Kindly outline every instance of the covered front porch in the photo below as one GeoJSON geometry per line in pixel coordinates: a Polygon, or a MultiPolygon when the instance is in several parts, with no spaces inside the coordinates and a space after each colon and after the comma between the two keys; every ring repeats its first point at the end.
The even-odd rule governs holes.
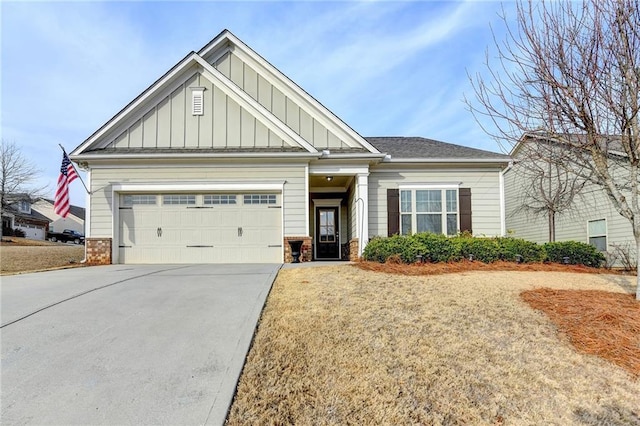
{"type": "MultiPolygon", "coordinates": [[[[307,221],[308,237],[298,238],[303,240],[301,261],[317,261],[356,260],[361,256],[368,234],[368,167],[348,167],[341,165],[309,167],[308,180],[308,187],[307,221]]],[[[289,261],[290,253],[290,247],[285,247],[285,261],[289,261]]],[[[288,241],[295,238],[288,237],[288,241]]]]}

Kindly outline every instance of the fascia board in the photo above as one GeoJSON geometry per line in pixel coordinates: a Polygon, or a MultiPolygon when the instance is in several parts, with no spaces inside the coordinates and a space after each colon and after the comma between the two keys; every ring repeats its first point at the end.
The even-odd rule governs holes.
{"type": "MultiPolygon", "coordinates": [[[[310,95],[303,89],[234,35],[227,31],[223,36],[239,49],[234,49],[234,53],[246,62],[246,59],[250,59],[253,63],[258,64],[266,74],[261,73],[262,77],[283,92],[294,96],[298,102],[302,101],[310,106],[315,110],[314,119],[317,119],[321,124],[329,129],[334,131],[338,130],[355,140],[358,144],[365,148],[372,153],[379,153],[378,149],[373,146],[354,130],[317,100],[310,95]]],[[[199,52],[203,57],[214,47],[212,46],[207,50],[199,52]]]]}
{"type": "Polygon", "coordinates": [[[344,160],[360,160],[358,159],[370,160],[372,159],[381,160],[385,158],[386,154],[382,153],[378,153],[348,154],[346,153],[342,154],[337,154],[331,153],[327,156],[322,158],[323,162],[325,160],[337,159],[344,160]]]}
{"type": "Polygon", "coordinates": [[[369,174],[369,166],[345,165],[310,165],[308,170],[309,175],[323,175],[330,174],[338,176],[340,175],[344,175],[369,174]]]}
{"type": "Polygon", "coordinates": [[[178,77],[181,73],[193,63],[197,54],[191,51],[187,56],[164,75],[150,86],[141,94],[126,106],[93,134],[79,146],[71,152],[71,156],[79,155],[97,140],[119,124],[121,120],[145,102],[159,91],[164,86],[170,83],[173,79],[178,77]]]}
{"type": "Polygon", "coordinates": [[[200,56],[203,57],[209,54],[211,51],[224,46],[225,42],[229,42],[229,37],[232,33],[227,29],[225,29],[222,31],[204,46],[196,53],[200,56]]]}
{"type": "Polygon", "coordinates": [[[135,160],[142,160],[147,159],[151,160],[164,159],[177,159],[175,160],[187,159],[251,159],[255,158],[260,159],[271,159],[276,158],[284,161],[288,158],[295,159],[316,159],[322,154],[318,153],[294,153],[271,152],[267,153],[154,153],[142,154],[138,153],[132,154],[88,154],[70,155],[70,159],[74,161],[109,160],[124,160],[128,159],[135,160]]]}
{"type": "Polygon", "coordinates": [[[529,139],[535,138],[534,136],[528,133],[523,133],[523,134],[518,140],[509,153],[509,156],[514,157],[521,148],[527,141],[529,139]]]}
{"type": "Polygon", "coordinates": [[[482,164],[490,163],[507,164],[513,159],[509,158],[489,158],[477,159],[455,158],[432,158],[428,159],[422,158],[393,158],[383,163],[429,163],[427,164],[438,163],[450,164],[457,163],[467,163],[471,164],[475,163],[482,164]]]}
{"type": "Polygon", "coordinates": [[[195,60],[203,69],[202,75],[209,79],[212,83],[225,88],[220,87],[225,93],[249,111],[266,126],[277,131],[278,136],[302,147],[308,151],[314,153],[318,150],[282,122],[270,112],[229,80],[218,70],[199,56],[196,55],[195,60]]]}

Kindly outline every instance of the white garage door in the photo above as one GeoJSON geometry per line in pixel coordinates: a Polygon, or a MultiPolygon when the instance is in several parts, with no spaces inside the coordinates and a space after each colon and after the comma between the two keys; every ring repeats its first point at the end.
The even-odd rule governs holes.
{"type": "Polygon", "coordinates": [[[280,263],[282,259],[282,214],[280,194],[251,193],[212,193],[208,194],[128,194],[120,196],[119,223],[119,263],[280,263]]]}
{"type": "Polygon", "coordinates": [[[21,229],[25,234],[25,238],[29,239],[44,240],[45,238],[45,228],[35,225],[16,224],[16,229],[21,229]]]}

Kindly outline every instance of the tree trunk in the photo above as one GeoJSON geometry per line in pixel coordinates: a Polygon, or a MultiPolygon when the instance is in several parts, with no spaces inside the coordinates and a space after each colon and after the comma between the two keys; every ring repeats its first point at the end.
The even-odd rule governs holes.
{"type": "Polygon", "coordinates": [[[640,301],[640,236],[636,236],[636,291],[636,300],[640,301]]]}
{"type": "Polygon", "coordinates": [[[549,230],[549,242],[555,242],[555,213],[553,210],[549,210],[549,218],[548,222],[549,230]]]}

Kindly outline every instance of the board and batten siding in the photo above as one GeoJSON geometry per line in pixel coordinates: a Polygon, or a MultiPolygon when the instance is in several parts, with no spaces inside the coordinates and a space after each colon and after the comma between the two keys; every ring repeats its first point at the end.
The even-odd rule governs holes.
{"type": "Polygon", "coordinates": [[[444,183],[459,183],[459,188],[471,188],[472,224],[473,234],[477,236],[496,236],[501,235],[500,192],[500,169],[495,168],[468,170],[461,169],[401,170],[372,170],[369,176],[369,237],[378,236],[386,236],[388,231],[387,224],[387,189],[393,189],[403,185],[412,184],[437,185],[444,183]]]}
{"type": "Polygon", "coordinates": [[[106,148],[214,148],[218,149],[277,148],[289,148],[290,146],[231,98],[199,73],[195,73],[175,89],[158,97],[152,107],[130,126],[124,129],[120,128],[113,131],[105,138],[108,142],[106,148]],[[193,87],[203,87],[203,114],[199,115],[192,115],[192,91],[193,87]]]}
{"type": "MultiPolygon", "coordinates": [[[[576,241],[589,243],[588,226],[588,221],[605,219],[607,228],[607,239],[608,251],[612,250],[612,244],[629,245],[635,254],[635,241],[633,237],[631,224],[615,210],[612,203],[602,189],[591,184],[586,186],[579,196],[575,197],[573,206],[569,209],[556,215],[556,241],[576,241]]],[[[535,215],[520,208],[524,201],[522,177],[518,176],[518,169],[514,168],[505,173],[505,202],[506,224],[507,230],[512,236],[525,239],[539,243],[549,242],[548,221],[548,216],[535,215]]]]}
{"type": "MultiPolygon", "coordinates": [[[[305,211],[305,165],[281,165],[273,166],[252,164],[238,165],[227,165],[213,164],[190,167],[143,167],[93,168],[91,182],[91,237],[112,237],[113,229],[113,215],[112,184],[126,183],[131,184],[200,184],[231,183],[235,184],[285,181],[282,207],[284,216],[284,235],[307,235],[305,211]]],[[[248,189],[237,192],[252,192],[248,189]]]]}
{"type": "Polygon", "coordinates": [[[213,66],[284,123],[295,132],[319,150],[349,148],[349,146],[345,141],[348,137],[340,136],[329,129],[315,118],[297,102],[271,83],[251,66],[233,53],[229,52],[214,62],[213,66]]]}

